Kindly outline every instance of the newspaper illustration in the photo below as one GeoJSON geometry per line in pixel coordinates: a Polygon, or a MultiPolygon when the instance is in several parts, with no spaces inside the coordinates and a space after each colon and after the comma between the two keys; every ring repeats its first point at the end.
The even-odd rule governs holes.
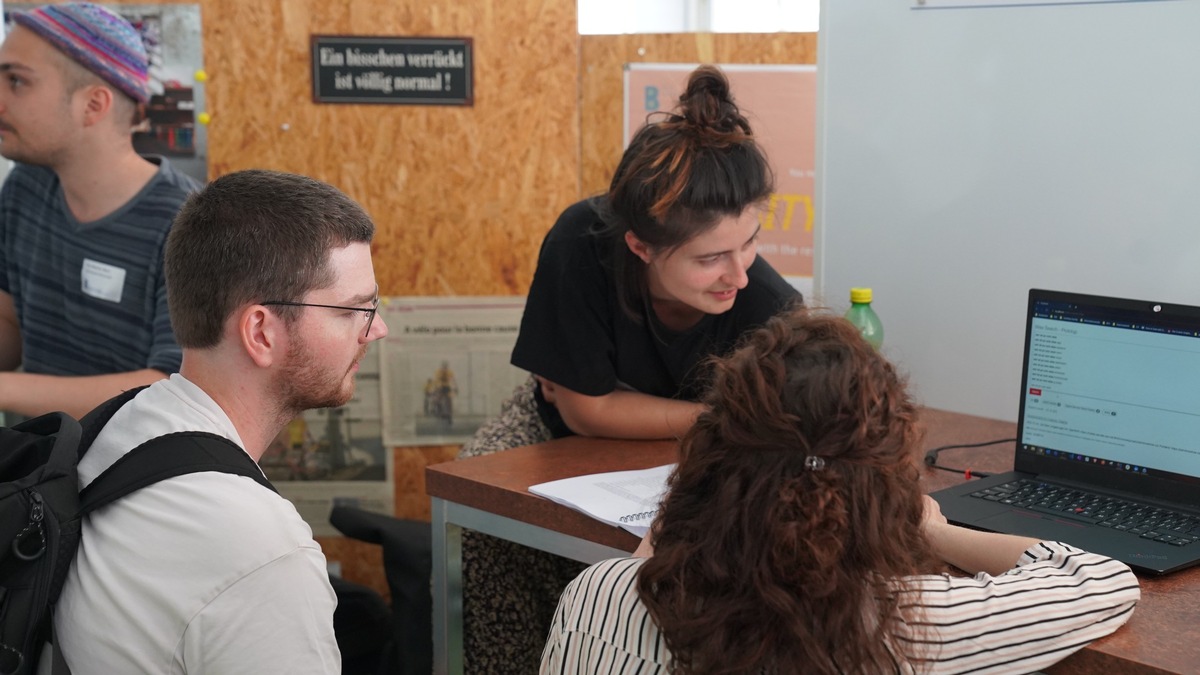
{"type": "Polygon", "coordinates": [[[394,490],[391,452],[383,442],[380,385],[380,351],[374,342],[359,365],[354,395],[344,407],[308,410],[287,425],[268,447],[260,462],[260,466],[282,495],[290,500],[316,536],[330,536],[339,534],[329,523],[329,514],[334,503],[343,503],[390,515],[394,514],[394,490]]]}
{"type": "Polygon", "coordinates": [[[460,297],[456,298],[394,297],[381,304],[380,313],[389,326],[389,336],[383,340],[382,388],[384,437],[387,446],[458,445],[469,439],[484,421],[500,413],[500,405],[529,374],[509,364],[524,306],[524,297],[460,297]]]}

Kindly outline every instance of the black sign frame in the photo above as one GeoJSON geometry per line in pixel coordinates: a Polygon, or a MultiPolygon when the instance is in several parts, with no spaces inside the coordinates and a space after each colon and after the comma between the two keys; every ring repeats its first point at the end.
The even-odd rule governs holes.
{"type": "Polygon", "coordinates": [[[312,83],[313,102],[325,104],[389,104],[473,106],[473,39],[468,37],[423,37],[312,35],[311,39],[312,83]]]}

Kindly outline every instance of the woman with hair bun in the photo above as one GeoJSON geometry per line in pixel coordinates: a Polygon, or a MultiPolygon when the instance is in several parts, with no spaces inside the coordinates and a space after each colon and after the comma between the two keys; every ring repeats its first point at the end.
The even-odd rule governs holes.
{"type": "MultiPolygon", "coordinates": [[[[711,65],[694,70],[674,112],[653,115],[625,150],[606,194],[571,205],[562,213],[543,241],[511,363],[534,374],[507,402],[501,415],[485,424],[459,454],[465,458],[570,435],[633,439],[677,438],[687,431],[704,407],[697,401],[707,381],[703,365],[710,356],[728,352],[744,333],[802,298],[755,252],[764,207],[774,187],[772,171],[745,117],[734,102],[725,74],[711,65]]],[[[534,671],[560,591],[583,566],[471,532],[464,539],[464,656],[468,671],[525,672],[534,671]]]]}
{"type": "Polygon", "coordinates": [[[588,568],[564,591],[543,657],[542,673],[771,673],[1024,673],[1044,668],[1125,624],[1140,597],[1138,581],[1124,564],[1059,543],[968,530],[950,525],[920,486],[918,411],[893,367],[842,318],[800,309],[772,319],[729,356],[715,362],[712,388],[702,399],[708,407],[681,443],[681,458],[655,521],[637,557],[605,561],[588,568]],[[976,576],[956,577],[941,573],[947,563],[976,576]]]}

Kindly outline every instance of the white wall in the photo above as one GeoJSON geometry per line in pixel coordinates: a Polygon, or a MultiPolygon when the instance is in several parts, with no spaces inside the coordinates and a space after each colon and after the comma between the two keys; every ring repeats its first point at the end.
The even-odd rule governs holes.
{"type": "Polygon", "coordinates": [[[826,0],[822,3],[818,93],[816,285],[831,306],[845,307],[850,286],[872,286],[886,332],[885,352],[908,371],[922,401],[936,407],[1012,420],[1016,418],[1026,295],[1030,286],[1200,305],[1200,113],[1200,1],[1176,1],[912,11],[910,1],[826,0]]]}
{"type": "Polygon", "coordinates": [[[812,32],[817,30],[820,0],[578,0],[578,25],[580,34],[709,32],[812,32]]]}

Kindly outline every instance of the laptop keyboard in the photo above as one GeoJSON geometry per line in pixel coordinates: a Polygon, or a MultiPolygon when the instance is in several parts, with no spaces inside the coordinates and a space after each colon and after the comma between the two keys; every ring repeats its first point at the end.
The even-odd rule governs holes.
{"type": "Polygon", "coordinates": [[[1160,507],[1097,494],[1034,480],[1023,479],[971,493],[971,496],[1100,526],[1129,532],[1144,538],[1180,546],[1188,545],[1200,539],[1200,517],[1160,507]]]}

